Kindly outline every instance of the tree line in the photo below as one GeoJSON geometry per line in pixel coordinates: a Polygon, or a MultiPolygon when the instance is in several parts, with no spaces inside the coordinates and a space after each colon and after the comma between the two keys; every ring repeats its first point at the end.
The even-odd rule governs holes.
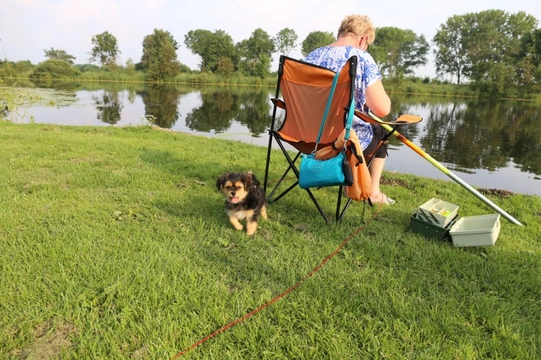
{"type": "MultiPolygon", "coordinates": [[[[489,93],[501,94],[510,88],[520,88],[526,91],[541,91],[541,29],[537,28],[538,19],[521,11],[514,14],[499,10],[487,10],[479,12],[452,16],[439,26],[430,44],[424,37],[411,30],[392,27],[377,27],[375,40],[368,51],[375,59],[385,79],[400,79],[414,74],[416,68],[427,64],[430,51],[434,54],[436,72],[439,77],[450,77],[458,84],[470,84],[474,89],[489,93]]],[[[200,58],[198,71],[226,76],[237,74],[264,78],[271,73],[272,56],[277,53],[287,55],[299,46],[303,57],[314,49],[336,41],[334,33],[322,31],[312,31],[302,42],[298,42],[298,36],[292,28],[284,28],[273,37],[259,27],[248,38],[236,43],[228,33],[222,30],[211,31],[203,29],[190,30],[184,37],[184,46],[200,58]]],[[[176,51],[181,47],[170,32],[155,28],[153,33],[145,36],[142,43],[143,53],[140,62],[136,63],[129,58],[124,66],[117,64],[120,52],[116,38],[107,31],[93,36],[91,42],[90,61],[98,64],[107,71],[123,68],[129,71],[143,70],[151,81],[162,81],[190,69],[179,62],[176,51]]],[[[73,71],[75,57],[60,49],[44,49],[47,61],[39,64],[32,73],[37,77],[51,73],[51,68],[63,67],[65,72],[73,71]],[[53,67],[48,61],[60,61],[66,64],[55,63],[53,67]]]]}

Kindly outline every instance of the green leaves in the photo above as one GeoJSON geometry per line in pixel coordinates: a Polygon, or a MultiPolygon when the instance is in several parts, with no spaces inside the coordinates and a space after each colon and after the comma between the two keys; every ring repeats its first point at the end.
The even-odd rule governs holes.
{"type": "Polygon", "coordinates": [[[56,59],[65,61],[71,64],[73,64],[76,57],[67,53],[65,50],[57,49],[55,49],[51,47],[49,50],[45,49],[44,48],[45,56],[46,57],[50,59],[56,59]]]}
{"type": "Polygon", "coordinates": [[[302,43],[302,47],[301,51],[304,57],[312,51],[317,48],[333,43],[336,39],[332,32],[327,32],[319,31],[315,31],[310,33],[302,43]]]}
{"type": "Polygon", "coordinates": [[[49,80],[54,78],[58,79],[67,78],[72,78],[80,74],[79,70],[66,61],[57,59],[49,59],[37,65],[33,70],[30,76],[33,80],[49,80]]]}
{"type": "Polygon", "coordinates": [[[414,68],[423,65],[427,64],[427,54],[429,50],[429,45],[422,34],[419,36],[411,30],[405,30],[394,27],[383,27],[377,29],[375,41],[369,51],[374,57],[379,66],[381,73],[391,78],[399,78],[405,75],[412,74],[414,68]]]}
{"type": "Polygon", "coordinates": [[[235,68],[239,60],[238,50],[235,46],[232,37],[222,30],[212,31],[200,29],[189,31],[185,36],[184,44],[195,54],[200,56],[202,60],[200,66],[200,70],[214,72],[219,71],[226,72],[230,70],[232,64],[235,68]]]}
{"type": "Polygon", "coordinates": [[[162,81],[169,77],[173,77],[180,73],[180,64],[177,59],[176,49],[178,49],[179,45],[170,33],[166,31],[158,29],[154,29],[154,33],[146,36],[143,41],[143,54],[141,59],[143,67],[147,70],[149,77],[152,81],[162,81]]]}
{"type": "Polygon", "coordinates": [[[106,66],[116,64],[117,57],[121,53],[118,47],[117,40],[112,34],[107,31],[93,36],[91,42],[93,46],[90,55],[91,55],[90,60],[92,62],[98,62],[101,64],[102,68],[106,68],[106,66]]]}
{"type": "Polygon", "coordinates": [[[280,30],[274,39],[274,43],[277,51],[285,55],[289,55],[290,51],[296,47],[296,43],[298,39],[298,36],[294,30],[289,28],[285,28],[280,30]]]}
{"type": "Polygon", "coordinates": [[[533,31],[538,22],[536,18],[523,12],[511,14],[501,10],[487,10],[480,12],[454,16],[449,18],[446,23],[441,25],[432,41],[436,45],[435,58],[437,72],[442,75],[446,74],[456,76],[459,85],[465,76],[471,81],[474,88],[494,94],[502,94],[505,89],[514,86],[521,86],[524,79],[531,79],[530,73],[533,67],[529,65],[525,52],[521,52],[521,39],[533,31]]]}
{"type": "Polygon", "coordinates": [[[252,36],[236,45],[239,52],[241,61],[240,64],[240,68],[245,71],[248,75],[257,76],[262,78],[269,74],[272,54],[275,52],[275,47],[274,42],[264,29],[258,28],[250,35],[252,36]]]}

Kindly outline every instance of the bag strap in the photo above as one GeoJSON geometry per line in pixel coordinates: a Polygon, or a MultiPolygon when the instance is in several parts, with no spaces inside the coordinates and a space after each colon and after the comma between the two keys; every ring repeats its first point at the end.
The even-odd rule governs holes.
{"type": "Polygon", "coordinates": [[[350,136],[350,131],[352,124],[355,107],[353,99],[353,92],[352,92],[350,100],[350,107],[348,113],[348,117],[346,123],[345,129],[344,144],[345,145],[350,136]]]}
{"type": "Polygon", "coordinates": [[[319,143],[328,115],[334,94],[339,74],[340,73],[336,73],[333,79],[333,80],[329,96],[326,105],[323,117],[316,142],[316,147],[315,145],[314,154],[317,150],[317,146],[318,148],[319,143]]]}
{"type": "MultiPolygon", "coordinates": [[[[323,117],[316,142],[316,147],[315,145],[314,153],[316,152],[318,147],[330,108],[339,75],[337,72],[334,77],[329,96],[327,102],[323,117]]],[[[352,124],[355,107],[353,102],[354,94],[352,91],[350,98],[350,103],[347,120],[346,119],[344,142],[344,148],[346,145],[346,143],[350,136],[350,132],[352,124]]]]}

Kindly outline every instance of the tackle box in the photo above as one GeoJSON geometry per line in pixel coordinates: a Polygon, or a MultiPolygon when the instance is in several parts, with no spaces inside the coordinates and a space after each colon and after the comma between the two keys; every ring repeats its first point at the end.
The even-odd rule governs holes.
{"type": "Polygon", "coordinates": [[[460,247],[479,246],[487,246],[494,245],[498,237],[500,230],[500,214],[490,214],[488,215],[483,215],[467,217],[463,217],[457,220],[452,226],[449,232],[454,246],[460,247]]]}
{"type": "Polygon", "coordinates": [[[429,239],[441,240],[445,240],[449,238],[449,232],[451,227],[455,222],[458,218],[458,214],[446,225],[448,226],[443,226],[427,221],[423,214],[417,211],[411,215],[410,220],[409,229],[411,232],[418,233],[423,235],[429,239]]]}
{"type": "Polygon", "coordinates": [[[459,206],[436,198],[432,198],[432,199],[421,205],[418,209],[418,217],[428,222],[438,225],[442,227],[446,227],[456,216],[459,208],[459,206]]]}

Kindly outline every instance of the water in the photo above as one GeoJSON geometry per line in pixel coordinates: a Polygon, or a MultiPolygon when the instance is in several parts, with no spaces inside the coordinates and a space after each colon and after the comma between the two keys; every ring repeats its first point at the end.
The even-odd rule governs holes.
{"type": "MultiPolygon", "coordinates": [[[[463,180],[474,187],[501,189],[524,194],[541,195],[541,111],[536,103],[503,101],[490,102],[470,99],[439,98],[423,96],[391,95],[394,113],[387,120],[404,113],[423,116],[423,121],[400,132],[463,180]]],[[[149,118],[159,126],[172,130],[211,137],[237,140],[260,146],[268,146],[268,131],[273,107],[270,100],[274,90],[249,87],[205,87],[197,89],[190,87],[150,87],[143,85],[118,85],[88,84],[62,90],[75,100],[51,106],[51,101],[19,109],[17,114],[9,114],[11,121],[90,126],[135,126],[145,124],[149,118]]],[[[452,181],[447,176],[408,147],[393,137],[391,140],[386,170],[452,181]]]]}

